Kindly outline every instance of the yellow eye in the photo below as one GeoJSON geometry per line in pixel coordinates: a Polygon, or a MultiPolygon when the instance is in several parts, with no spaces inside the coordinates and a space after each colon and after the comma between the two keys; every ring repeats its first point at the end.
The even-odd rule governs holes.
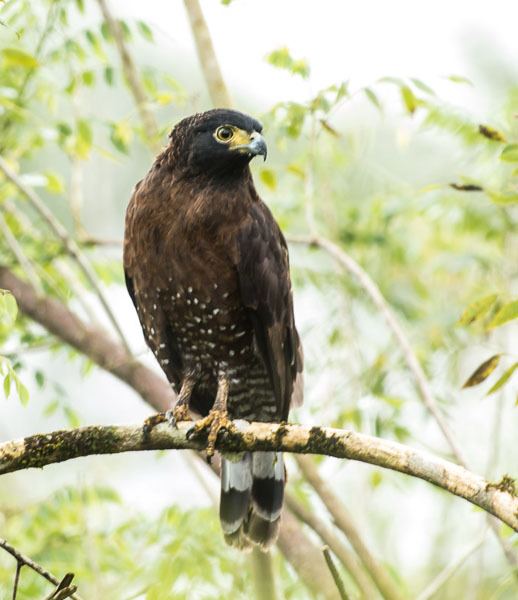
{"type": "Polygon", "coordinates": [[[224,142],[228,142],[233,138],[234,134],[234,132],[232,128],[228,126],[220,126],[216,131],[216,138],[220,141],[224,142]]]}

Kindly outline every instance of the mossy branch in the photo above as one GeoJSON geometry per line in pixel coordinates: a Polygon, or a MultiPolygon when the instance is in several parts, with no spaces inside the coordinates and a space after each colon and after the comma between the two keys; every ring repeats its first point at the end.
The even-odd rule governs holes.
{"type": "MultiPolygon", "coordinates": [[[[232,429],[220,431],[216,448],[229,452],[275,450],[303,454],[318,454],[360,461],[401,472],[427,481],[478,506],[518,531],[518,498],[514,486],[509,485],[510,478],[504,477],[505,485],[494,484],[460,466],[425,452],[391,441],[347,430],[297,425],[258,423],[239,422],[232,429]]],[[[139,425],[115,426],[93,426],[36,435],[0,444],[0,475],[34,467],[39,467],[83,456],[160,449],[181,449],[202,450],[207,442],[205,432],[190,436],[192,423],[180,423],[178,429],[174,429],[152,416],[157,423],[150,427],[149,420],[139,425]]]]}

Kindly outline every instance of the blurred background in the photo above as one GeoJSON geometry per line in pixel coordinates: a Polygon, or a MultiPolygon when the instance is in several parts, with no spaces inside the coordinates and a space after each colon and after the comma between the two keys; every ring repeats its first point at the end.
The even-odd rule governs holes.
{"type": "MultiPolygon", "coordinates": [[[[290,414],[293,422],[349,428],[406,444],[467,465],[493,482],[517,473],[517,394],[518,241],[516,235],[518,191],[518,7],[508,2],[365,2],[263,0],[140,2],[133,0],[7,0],[0,3],[0,155],[17,179],[0,175],[0,264],[31,285],[37,297],[55,298],[86,323],[102,327],[137,359],[160,373],[144,342],[137,318],[123,283],[121,252],[125,209],[135,183],[144,176],[172,127],[181,117],[227,103],[262,120],[269,150],[267,163],[251,164],[257,187],[289,239],[297,321],[306,354],[305,405],[290,414]],[[425,404],[432,405],[450,433],[449,442],[425,404]],[[342,253],[336,261],[324,244],[309,244],[316,236],[342,253]]],[[[255,559],[224,546],[215,506],[220,482],[201,461],[187,453],[163,452],[86,458],[0,477],[0,536],[56,574],[74,571],[83,598],[160,599],[251,598],[258,587],[255,559]]],[[[422,481],[357,462],[318,458],[303,464],[288,457],[289,489],[294,503],[334,533],[339,548],[353,556],[359,575],[340,556],[337,564],[351,598],[509,599],[518,597],[518,581],[511,566],[518,553],[518,536],[501,523],[491,528],[481,510],[422,481]],[[367,552],[365,556],[352,532],[337,525],[319,485],[312,485],[311,468],[329,485],[367,552]]],[[[26,313],[7,292],[0,299],[0,442],[67,426],[139,422],[154,411],[136,392],[26,313]]],[[[300,599],[336,597],[322,559],[322,581],[309,581],[287,542],[271,553],[276,597],[300,599]]],[[[0,600],[11,598],[16,561],[0,549],[0,600]]],[[[18,597],[42,598],[49,584],[24,568],[18,597]]],[[[307,541],[308,551],[322,547],[322,534],[299,513],[293,521],[307,541]]]]}

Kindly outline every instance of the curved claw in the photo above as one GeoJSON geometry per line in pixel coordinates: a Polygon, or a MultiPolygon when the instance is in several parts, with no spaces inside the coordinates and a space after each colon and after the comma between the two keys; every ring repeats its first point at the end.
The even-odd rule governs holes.
{"type": "Polygon", "coordinates": [[[215,407],[207,416],[196,422],[192,428],[188,431],[187,435],[188,439],[196,436],[202,432],[208,431],[208,441],[206,451],[209,463],[214,453],[219,432],[223,429],[229,430],[233,427],[233,423],[228,417],[226,410],[219,410],[215,407]]]}
{"type": "Polygon", "coordinates": [[[177,423],[184,421],[193,421],[190,414],[188,404],[178,402],[174,407],[166,412],[166,417],[169,424],[172,428],[176,429],[178,428],[177,423]]]}

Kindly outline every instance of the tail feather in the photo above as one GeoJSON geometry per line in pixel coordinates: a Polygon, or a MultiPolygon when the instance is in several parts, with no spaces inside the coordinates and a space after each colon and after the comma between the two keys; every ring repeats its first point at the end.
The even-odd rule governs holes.
{"type": "Polygon", "coordinates": [[[254,544],[266,550],[276,541],[278,534],[284,494],[285,472],[282,454],[277,452],[242,453],[238,458],[223,457],[222,464],[220,518],[226,542],[241,549],[249,548],[254,544]]]}
{"type": "Polygon", "coordinates": [[[252,475],[252,459],[251,454],[247,452],[237,457],[222,457],[221,478],[220,519],[224,534],[232,536],[240,529],[248,513],[253,482],[252,475]]]}

